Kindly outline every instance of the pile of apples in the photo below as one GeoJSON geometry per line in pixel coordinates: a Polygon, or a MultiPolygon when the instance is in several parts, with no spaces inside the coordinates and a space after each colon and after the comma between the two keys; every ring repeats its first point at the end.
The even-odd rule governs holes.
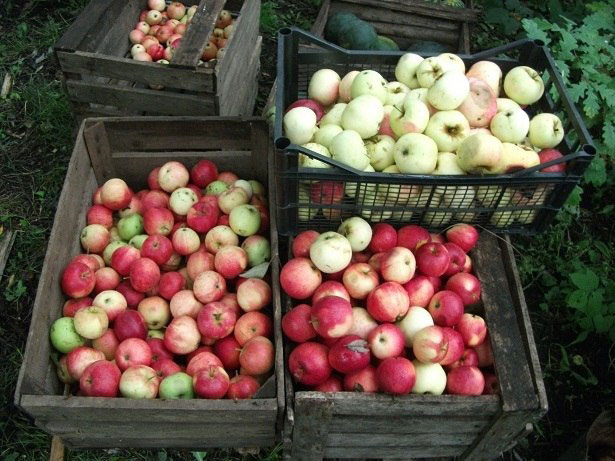
{"type": "Polygon", "coordinates": [[[78,394],[84,396],[142,398],[251,398],[271,372],[274,361],[274,347],[270,339],[273,327],[271,317],[262,311],[272,303],[271,285],[264,279],[271,253],[269,240],[264,236],[269,226],[266,191],[258,181],[241,179],[231,171],[219,172],[215,163],[202,159],[189,170],[181,162],[171,161],[151,171],[147,177],[148,188],[134,193],[122,179],[111,178],[95,191],[92,205],[87,212],[87,225],[80,231],[80,240],[84,253],[74,256],[60,276],[62,292],[69,298],[63,306],[63,316],[53,323],[50,330],[51,344],[62,355],[57,364],[57,376],[64,384],[78,383],[78,394]]]}
{"type": "MultiPolygon", "coordinates": [[[[141,61],[153,61],[163,64],[169,64],[197,10],[198,6],[194,5],[188,8],[180,2],[172,2],[167,6],[164,0],[148,0],[148,9],[140,12],[139,21],[129,35],[129,39],[132,44],[131,55],[133,59],[141,61]]],[[[201,57],[201,64],[215,58],[221,59],[226,45],[233,32],[235,22],[229,10],[222,10],[215,24],[215,28],[201,57]]]]}
{"type": "MultiPolygon", "coordinates": [[[[550,113],[529,114],[540,111],[530,106],[541,99],[545,88],[541,75],[529,66],[519,66],[512,69],[503,77],[501,67],[490,61],[477,61],[467,71],[463,60],[453,53],[445,53],[425,59],[417,54],[407,53],[401,57],[395,69],[396,81],[387,82],[383,76],[374,70],[351,71],[342,77],[332,69],[320,69],[312,75],[308,88],[308,99],[300,99],[287,107],[283,122],[284,133],[291,142],[364,172],[447,175],[486,174],[499,175],[535,166],[564,156],[556,148],[564,138],[564,128],[558,116],[550,113]]],[[[543,205],[548,194],[544,186],[538,185],[529,191],[495,186],[453,186],[444,188],[416,187],[400,194],[399,185],[391,194],[390,185],[362,185],[358,195],[356,186],[341,192],[338,204],[346,196],[356,199],[359,205],[459,208],[543,205]]],[[[535,219],[535,209],[493,213],[490,223],[497,226],[509,225],[515,220],[527,225],[535,219]]],[[[427,226],[447,224],[452,221],[472,222],[476,214],[467,213],[441,213],[422,222],[427,226]]],[[[299,166],[306,168],[330,168],[329,163],[300,153],[299,166]]],[[[565,162],[542,168],[545,173],[565,173],[565,162]]],[[[302,185],[300,202],[309,202],[310,191],[302,185]]],[[[382,220],[392,217],[390,211],[382,220]]]]}
{"type": "Polygon", "coordinates": [[[282,268],[279,280],[285,293],[300,303],[285,314],[282,321],[283,333],[297,344],[289,356],[288,367],[295,381],[308,389],[325,392],[355,391],[364,392],[383,392],[395,395],[414,393],[473,395],[499,392],[498,380],[491,370],[493,359],[484,318],[471,313],[480,307],[481,285],[472,272],[472,261],[468,254],[478,241],[476,228],[466,224],[457,224],[446,232],[447,242],[441,234],[431,234],[421,226],[409,225],[396,230],[390,224],[380,223],[372,227],[360,217],[352,217],[342,223],[337,232],[318,233],[312,230],[301,232],[292,243],[293,257],[282,268]]]}

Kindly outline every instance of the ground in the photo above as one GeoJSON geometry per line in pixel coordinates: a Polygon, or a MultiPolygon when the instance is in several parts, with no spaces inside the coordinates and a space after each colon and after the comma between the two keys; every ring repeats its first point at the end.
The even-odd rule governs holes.
{"type": "MultiPolygon", "coordinates": [[[[52,58],[51,47],[85,4],[87,0],[5,0],[0,15],[0,79],[10,75],[11,89],[0,100],[0,234],[9,230],[16,231],[16,239],[0,287],[0,460],[45,460],[49,454],[50,438],[32,425],[30,420],[13,406],[13,396],[30,320],[31,309],[55,210],[73,143],[74,127],[68,102],[64,95],[58,69],[52,58]]],[[[615,375],[613,342],[597,334],[574,344],[579,332],[571,327],[565,307],[551,302],[544,283],[545,273],[557,280],[566,269],[551,267],[550,254],[557,254],[559,262],[591,249],[592,236],[613,248],[613,215],[602,216],[593,212],[609,201],[611,195],[590,190],[584,196],[586,202],[595,196],[598,203],[583,203],[579,218],[563,220],[544,235],[529,239],[514,240],[520,249],[519,260],[546,382],[550,411],[531,436],[506,457],[512,459],[553,459],[582,435],[604,406],[612,404],[612,387],[615,375]],[[589,249],[579,251],[579,243],[590,240],[589,249]]],[[[275,31],[286,24],[308,28],[318,9],[319,0],[263,1],[261,28],[264,37],[260,89],[256,112],[260,113],[275,77],[275,31]]],[[[68,460],[102,460],[139,459],[280,460],[280,446],[254,455],[242,456],[232,451],[192,453],[187,451],[94,451],[70,452],[68,460]]],[[[611,273],[613,250],[600,256],[606,278],[611,273]]],[[[482,45],[487,41],[483,32],[474,38],[482,45]]]]}

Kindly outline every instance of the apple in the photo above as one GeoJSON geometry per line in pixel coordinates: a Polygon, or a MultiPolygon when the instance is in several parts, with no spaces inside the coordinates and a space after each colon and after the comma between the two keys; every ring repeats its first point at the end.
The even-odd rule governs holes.
{"type": "Polygon", "coordinates": [[[253,311],[240,316],[235,325],[234,332],[234,336],[238,343],[242,346],[248,342],[251,339],[257,336],[270,337],[273,329],[271,318],[263,313],[257,311],[253,311]]]}
{"type": "Polygon", "coordinates": [[[437,363],[423,363],[417,360],[413,360],[412,363],[414,367],[416,376],[416,380],[411,392],[415,394],[425,394],[440,395],[445,391],[447,380],[447,376],[441,365],[437,363]]]}
{"type": "Polygon", "coordinates": [[[497,98],[498,94],[499,95],[502,82],[502,71],[499,65],[490,61],[479,61],[474,63],[466,73],[466,77],[479,79],[487,83],[497,98]]]}
{"type": "MultiPolygon", "coordinates": [[[[315,134],[314,137],[314,143],[309,143],[303,146],[305,147],[312,144],[316,144],[325,149],[320,152],[326,155],[324,152],[329,153],[328,157],[332,157],[329,151],[333,138],[343,131],[342,126],[331,124],[321,125],[321,126],[315,134]]],[[[311,166],[316,166],[324,168],[329,166],[318,160],[310,159],[309,164],[311,166]]],[[[303,157],[300,156],[300,162],[303,157]]],[[[304,167],[309,165],[303,164],[304,167]]]]}
{"type": "Polygon", "coordinates": [[[148,343],[140,338],[128,338],[120,343],[117,348],[115,354],[115,362],[122,372],[132,366],[140,365],[144,365],[148,366],[151,365],[153,353],[148,343]]]}
{"type": "Polygon", "coordinates": [[[462,366],[450,370],[447,377],[447,384],[446,389],[449,394],[458,395],[481,395],[484,389],[485,383],[484,377],[482,373],[477,367],[469,366],[462,366]]]}
{"type": "Polygon", "coordinates": [[[163,378],[159,387],[159,396],[163,399],[193,399],[195,395],[193,388],[193,381],[191,376],[183,372],[179,371],[163,378]]]}
{"type": "Polygon", "coordinates": [[[411,306],[405,316],[396,323],[404,335],[406,347],[412,347],[414,338],[419,331],[429,326],[433,326],[434,324],[433,318],[425,308],[417,306],[411,306]]]}
{"type": "Polygon", "coordinates": [[[370,94],[364,94],[353,99],[346,106],[342,115],[341,125],[344,130],[353,130],[360,134],[362,139],[366,139],[378,134],[380,124],[384,116],[383,103],[377,97],[370,94]]]}
{"type": "Polygon", "coordinates": [[[375,97],[383,104],[385,104],[387,99],[386,80],[378,72],[371,70],[363,70],[353,79],[351,87],[351,99],[353,100],[363,95],[371,95],[375,97]]]}
{"type": "Polygon", "coordinates": [[[521,109],[517,110],[510,110],[498,112],[492,119],[490,123],[490,129],[494,136],[503,142],[516,143],[520,143],[525,139],[528,134],[530,123],[529,117],[525,111],[521,109]]]}
{"type": "Polygon", "coordinates": [[[430,115],[429,109],[425,102],[414,98],[408,95],[404,101],[401,108],[394,106],[389,115],[389,121],[390,127],[394,134],[394,138],[398,138],[409,133],[423,133],[427,127],[430,115]]]}
{"type": "Polygon", "coordinates": [[[353,252],[359,252],[365,250],[368,246],[372,237],[372,230],[368,222],[360,217],[352,217],[343,221],[339,227],[337,232],[346,238],[350,244],[353,252]]]}
{"type": "Polygon", "coordinates": [[[502,142],[494,136],[483,133],[476,133],[465,138],[458,148],[457,153],[459,166],[465,171],[469,173],[476,173],[480,174],[497,165],[502,154],[502,142]]]}
{"type": "Polygon", "coordinates": [[[224,182],[220,180],[216,180],[207,185],[207,186],[205,190],[206,195],[209,196],[218,196],[225,191],[229,189],[229,185],[224,182]]]}
{"type": "Polygon", "coordinates": [[[289,110],[284,116],[283,120],[284,132],[290,141],[291,143],[301,145],[308,143],[311,141],[317,129],[317,116],[311,108],[300,106],[289,110]]]}
{"type": "Polygon", "coordinates": [[[147,325],[148,329],[160,329],[167,325],[171,319],[171,313],[168,302],[164,299],[158,296],[152,296],[142,300],[138,306],[138,310],[142,315],[147,325]]]}
{"type": "Polygon", "coordinates": [[[319,232],[312,230],[308,230],[300,233],[293,239],[292,246],[292,253],[295,258],[302,257],[309,257],[309,249],[313,243],[320,234],[319,232]]]}
{"type": "Polygon", "coordinates": [[[439,152],[455,152],[463,140],[469,135],[470,129],[469,123],[465,116],[460,112],[455,110],[448,110],[435,113],[430,119],[424,133],[435,141],[438,148],[439,152]]]}
{"type": "MultiPolygon", "coordinates": [[[[153,338],[148,335],[147,342],[152,352],[152,363],[165,358],[168,359],[173,360],[173,354],[167,350],[165,346],[163,341],[164,335],[159,338],[153,338]]],[[[149,330],[152,331],[161,331],[159,330],[149,330]]]]}
{"type": "MultiPolygon", "coordinates": [[[[144,38],[146,37],[150,30],[150,25],[144,20],[137,23],[134,30],[138,30],[144,34],[144,38]]],[[[138,42],[139,43],[143,42],[142,41],[142,40],[138,42]]],[[[136,44],[138,43],[133,43],[136,44]]]]}
{"type": "Polygon", "coordinates": [[[337,296],[342,298],[350,302],[351,300],[350,296],[345,286],[341,283],[335,280],[328,280],[320,285],[315,291],[312,297],[312,304],[314,304],[321,299],[327,296],[337,296]]]}
{"type": "Polygon", "coordinates": [[[227,397],[234,400],[243,399],[250,399],[257,393],[260,388],[260,383],[256,379],[251,376],[245,375],[237,375],[231,379],[227,393],[227,397]]]}
{"type": "Polygon", "coordinates": [[[374,319],[380,322],[395,322],[404,316],[407,312],[409,308],[409,297],[406,291],[399,283],[393,282],[385,282],[374,289],[367,297],[366,306],[369,313],[374,319]]]}
{"type": "Polygon", "coordinates": [[[506,95],[520,105],[530,105],[538,101],[542,96],[544,92],[544,83],[539,73],[527,66],[519,66],[510,70],[505,77],[503,87],[506,95]]]}
{"type": "Polygon", "coordinates": [[[64,303],[63,308],[63,317],[74,317],[74,315],[79,309],[91,306],[93,300],[89,297],[85,297],[83,298],[73,298],[69,299],[64,303]]]}
{"type": "Polygon", "coordinates": [[[313,74],[308,85],[308,97],[325,107],[334,104],[338,96],[339,87],[341,78],[334,70],[328,69],[320,69],[313,74]]]}
{"type": "Polygon", "coordinates": [[[100,224],[90,224],[83,228],[80,234],[80,242],[83,249],[88,252],[95,253],[101,253],[110,241],[110,234],[108,229],[104,226],[100,224]]]}
{"type": "Polygon", "coordinates": [[[422,245],[431,241],[431,237],[428,231],[423,227],[415,225],[408,225],[400,228],[397,234],[397,245],[403,247],[407,248],[413,252],[414,252],[422,245]]]}
{"type": "Polygon", "coordinates": [[[439,363],[445,366],[450,365],[459,361],[463,355],[465,349],[464,346],[464,342],[461,334],[455,329],[447,327],[443,327],[443,331],[445,336],[447,345],[445,354],[439,363]]]}
{"type": "MultiPolygon", "coordinates": [[[[215,181],[218,175],[218,171],[217,167],[215,163],[207,159],[203,159],[198,162],[191,168],[190,173],[190,179],[197,187],[204,188],[212,182],[215,181]]],[[[152,189],[151,185],[149,189],[152,189]]]]}
{"type": "Polygon", "coordinates": [[[460,298],[466,307],[475,303],[480,299],[481,291],[481,285],[479,280],[474,275],[465,272],[461,272],[450,277],[446,282],[445,289],[456,293],[460,298]]]}
{"type": "Polygon", "coordinates": [[[158,175],[158,182],[162,190],[168,193],[171,193],[177,189],[185,187],[189,182],[190,178],[190,174],[186,167],[181,163],[177,161],[170,161],[161,166],[158,175]]]}
{"type": "Polygon", "coordinates": [[[346,103],[350,102],[351,98],[351,91],[352,83],[356,77],[359,73],[359,71],[350,71],[342,78],[339,84],[338,91],[338,100],[342,102],[346,103]]]}
{"type": "Polygon", "coordinates": [[[138,365],[127,369],[123,372],[120,379],[119,388],[120,392],[123,397],[139,399],[153,399],[157,397],[160,379],[155,370],[148,366],[144,365],[138,365]]]}
{"type": "Polygon", "coordinates": [[[128,307],[132,308],[136,308],[138,304],[145,296],[143,293],[138,292],[132,288],[128,280],[125,280],[116,287],[116,291],[122,294],[126,300],[128,307]]]}
{"type": "Polygon", "coordinates": [[[262,375],[269,372],[273,368],[275,352],[273,344],[268,338],[262,336],[258,336],[251,339],[244,344],[241,350],[239,358],[240,365],[247,375],[262,375]]]}
{"type": "Polygon", "coordinates": [[[418,88],[420,86],[417,78],[417,71],[419,66],[424,60],[424,58],[414,53],[405,53],[398,61],[395,70],[395,76],[397,80],[412,89],[418,88]]]}
{"type": "Polygon", "coordinates": [[[158,288],[158,294],[163,298],[168,301],[170,301],[176,293],[186,288],[186,283],[184,278],[179,272],[171,271],[162,274],[160,280],[158,288]]]}
{"type": "Polygon", "coordinates": [[[437,277],[442,276],[446,271],[450,263],[450,257],[447,249],[443,244],[439,243],[430,242],[419,247],[415,254],[417,266],[420,272],[425,275],[437,277]]]}
{"type": "Polygon", "coordinates": [[[82,298],[88,296],[93,291],[95,284],[95,277],[94,273],[90,267],[83,263],[75,261],[69,264],[64,270],[62,274],[61,283],[62,289],[65,294],[72,298],[82,298]]]}
{"type": "Polygon", "coordinates": [[[384,114],[382,121],[380,124],[379,135],[387,136],[395,140],[397,136],[394,133],[390,124],[390,117],[393,111],[398,109],[391,105],[387,105],[383,106],[384,114]]]}
{"type": "Polygon", "coordinates": [[[470,84],[467,77],[463,73],[456,69],[447,71],[436,78],[433,85],[428,89],[427,98],[430,104],[435,108],[441,111],[450,111],[459,107],[468,96],[470,92],[470,84]]]}
{"type": "Polygon", "coordinates": [[[383,360],[378,366],[376,372],[379,388],[383,392],[395,395],[406,395],[413,389],[416,379],[416,373],[413,365],[411,361],[403,357],[390,357],[383,360]]]}
{"type": "Polygon", "coordinates": [[[331,367],[337,371],[345,374],[354,372],[362,369],[369,365],[371,356],[367,341],[355,335],[350,335],[340,338],[329,350],[328,356],[331,367]]]}
{"type": "Polygon", "coordinates": [[[290,111],[296,107],[305,107],[311,110],[315,113],[317,122],[319,122],[325,113],[325,108],[321,104],[314,100],[310,99],[299,99],[286,108],[286,112],[290,111]]]}
{"type": "Polygon", "coordinates": [[[353,321],[352,326],[348,333],[350,335],[354,335],[359,337],[363,339],[367,339],[369,334],[378,324],[370,315],[367,310],[361,307],[352,307],[352,317],[353,321]]]}
{"type": "Polygon", "coordinates": [[[330,376],[325,382],[313,388],[315,391],[322,392],[330,393],[335,392],[343,392],[343,384],[340,378],[336,376],[330,376]]]}
{"type": "Polygon", "coordinates": [[[353,130],[345,129],[337,135],[331,140],[330,149],[331,155],[333,159],[358,170],[363,171],[370,164],[364,142],[359,133],[353,130]]]}
{"type": "MultiPolygon", "coordinates": [[[[144,60],[147,60],[152,61],[152,60],[151,56],[146,53],[146,48],[141,44],[134,44],[131,48],[130,52],[133,59],[146,61],[144,60]]],[[[152,42],[149,43],[145,42],[149,45],[147,46],[152,46],[152,42]]]]}
{"type": "Polygon", "coordinates": [[[67,356],[63,355],[59,360],[57,365],[56,374],[59,380],[63,383],[68,384],[72,384],[77,381],[71,377],[68,371],[67,364],[67,356]]]}
{"type": "Polygon", "coordinates": [[[197,252],[193,253],[188,257],[186,265],[189,277],[194,281],[200,273],[210,270],[212,270],[215,268],[214,263],[214,255],[210,253],[205,249],[201,247],[197,252]]]}
{"type": "Polygon", "coordinates": [[[465,344],[469,347],[475,347],[480,345],[485,341],[487,333],[487,328],[484,319],[477,315],[466,313],[464,313],[458,323],[457,328],[462,337],[465,344]]]}
{"type": "Polygon", "coordinates": [[[295,382],[308,386],[317,386],[325,382],[331,375],[332,369],[329,363],[328,356],[329,349],[323,344],[312,342],[306,342],[299,345],[292,350],[289,356],[288,363],[289,370],[295,382]]]}
{"type": "Polygon", "coordinates": [[[167,327],[164,334],[164,345],[171,353],[178,354],[187,354],[197,349],[201,338],[196,322],[191,316],[183,316],[175,317],[167,327]]]}
{"type": "Polygon", "coordinates": [[[378,359],[382,359],[400,356],[404,352],[405,342],[404,334],[399,327],[391,323],[382,323],[370,331],[367,339],[372,355],[378,359]]]}
{"type": "Polygon", "coordinates": [[[80,379],[85,369],[91,364],[100,360],[106,360],[103,352],[94,349],[90,347],[85,347],[83,346],[72,349],[67,355],[66,362],[68,372],[73,379],[77,381],[80,379]]]}
{"type": "Polygon", "coordinates": [[[140,292],[144,293],[149,291],[156,287],[160,278],[160,269],[156,263],[151,259],[142,257],[131,264],[130,269],[130,281],[132,288],[140,292]]]}
{"type": "MultiPolygon", "coordinates": [[[[543,149],[538,153],[540,161],[540,163],[544,163],[564,157],[560,151],[553,149],[543,149]]],[[[540,172],[545,173],[564,173],[566,170],[566,162],[563,162],[547,167],[541,169],[540,172]]]]}
{"type": "Polygon", "coordinates": [[[198,329],[202,336],[213,339],[220,339],[230,335],[233,331],[237,318],[235,312],[220,302],[211,302],[200,309],[197,316],[197,321],[198,329]]]}
{"type": "Polygon", "coordinates": [[[129,309],[118,313],[115,319],[113,328],[118,340],[122,341],[129,338],[138,338],[145,339],[147,336],[147,327],[144,319],[141,313],[135,310],[129,309]]]}
{"type": "Polygon", "coordinates": [[[92,271],[96,272],[105,266],[104,261],[105,260],[101,260],[100,255],[82,253],[72,258],[69,263],[78,262],[82,263],[89,267],[92,271]]]}
{"type": "Polygon", "coordinates": [[[249,278],[237,288],[237,300],[239,305],[243,311],[248,312],[262,309],[270,303],[272,298],[272,289],[266,281],[256,278],[249,278]]]}
{"type": "Polygon", "coordinates": [[[459,72],[458,68],[458,64],[444,57],[440,57],[434,56],[435,57],[430,57],[421,61],[416,70],[416,76],[420,87],[430,89],[435,83],[437,78],[441,77],[445,73],[449,71],[454,71],[459,72]]]}
{"type": "Polygon", "coordinates": [[[75,331],[81,336],[87,339],[96,339],[103,335],[107,329],[109,324],[109,320],[105,310],[100,307],[94,306],[79,309],[75,314],[73,318],[75,331]]]}
{"type": "Polygon", "coordinates": [[[169,308],[172,316],[177,317],[186,315],[196,319],[199,312],[204,305],[195,297],[195,293],[191,290],[185,290],[181,290],[174,294],[170,301],[169,308]]]}
{"type": "Polygon", "coordinates": [[[109,290],[114,290],[119,285],[121,280],[120,275],[113,268],[109,267],[103,267],[95,272],[95,281],[96,279],[94,290],[91,292],[94,294],[98,294],[104,291],[109,290]]]}
{"type": "Polygon", "coordinates": [[[215,255],[214,264],[216,271],[226,279],[233,279],[243,272],[247,268],[248,262],[248,258],[246,252],[238,246],[230,246],[225,246],[219,249],[215,255]]]}
{"type": "Polygon", "coordinates": [[[216,355],[208,351],[204,351],[194,356],[187,362],[186,372],[191,376],[194,376],[199,370],[204,369],[208,369],[211,367],[222,366],[222,362],[216,355]]]}
{"type": "Polygon", "coordinates": [[[435,292],[434,288],[428,277],[421,275],[417,275],[409,281],[402,285],[408,294],[410,307],[411,306],[427,307],[435,292]]]}
{"type": "Polygon", "coordinates": [[[335,125],[341,127],[341,123],[342,115],[347,105],[348,104],[342,103],[338,103],[329,109],[323,117],[320,122],[320,128],[328,125],[335,125]]]}
{"type": "Polygon", "coordinates": [[[144,212],[143,219],[145,232],[149,235],[168,235],[171,233],[175,220],[171,211],[165,208],[160,208],[157,207],[153,208],[147,208],[144,212]]]}
{"type": "Polygon", "coordinates": [[[173,245],[173,249],[180,255],[187,256],[197,251],[200,247],[200,239],[197,233],[193,229],[186,227],[182,227],[173,232],[171,240],[173,245]]]}
{"type": "Polygon", "coordinates": [[[468,77],[470,87],[470,91],[464,102],[456,109],[466,117],[471,127],[487,127],[497,112],[497,97],[493,90],[487,82],[478,78],[472,77],[468,77]]]}
{"type": "Polygon", "coordinates": [[[193,286],[194,297],[200,302],[205,304],[220,300],[226,291],[226,283],[224,278],[218,273],[214,271],[205,271],[200,274],[197,277],[194,281],[193,286]]]}
{"type": "Polygon", "coordinates": [[[488,173],[503,174],[510,173],[535,166],[540,163],[540,159],[538,155],[531,147],[513,144],[506,142],[502,142],[502,154],[498,163],[495,167],[489,169],[488,173]]]}
{"type": "Polygon", "coordinates": [[[219,249],[225,246],[235,246],[239,245],[239,238],[233,231],[231,228],[225,225],[218,225],[207,232],[205,239],[205,247],[207,251],[215,255],[219,249]]]}
{"type": "Polygon", "coordinates": [[[370,161],[371,166],[377,171],[381,171],[390,166],[394,165],[394,153],[395,140],[390,136],[380,134],[365,140],[366,151],[370,161]]]}
{"type": "Polygon", "coordinates": [[[116,249],[111,256],[111,266],[120,276],[129,276],[132,265],[141,258],[141,253],[137,248],[127,245],[116,249]]]}
{"type": "Polygon", "coordinates": [[[442,327],[434,325],[435,326],[428,326],[418,331],[414,336],[412,349],[415,356],[419,361],[426,363],[439,363],[445,356],[448,348],[447,337],[442,327]]]}
{"type": "Polygon", "coordinates": [[[535,115],[531,120],[529,128],[529,139],[532,145],[539,148],[544,149],[554,148],[563,140],[564,134],[564,129],[561,121],[557,115],[549,113],[543,113],[535,115]]]}
{"type": "Polygon", "coordinates": [[[328,339],[341,337],[347,334],[351,327],[353,321],[351,304],[346,299],[336,296],[326,296],[313,304],[311,311],[311,322],[315,330],[323,337],[328,339]]]}
{"type": "Polygon", "coordinates": [[[394,160],[401,173],[424,174],[432,173],[436,166],[438,153],[438,147],[434,140],[425,135],[417,133],[408,133],[399,138],[395,145],[394,152],[394,160]]]}
{"type": "Polygon", "coordinates": [[[101,188],[101,200],[103,205],[111,210],[119,210],[128,206],[132,198],[132,192],[126,183],[121,179],[117,178],[113,178],[106,181],[101,188]]]}
{"type": "Polygon", "coordinates": [[[107,360],[99,360],[90,364],[83,372],[79,381],[79,386],[80,390],[84,396],[99,397],[116,397],[118,393],[120,380],[121,376],[121,372],[117,366],[112,362],[107,360]]]}
{"type": "Polygon", "coordinates": [[[225,293],[219,301],[226,305],[226,306],[234,311],[238,317],[242,315],[242,311],[237,301],[237,297],[236,293],[225,293]]]}
{"type": "MultiPolygon", "coordinates": [[[[346,268],[343,275],[343,284],[351,297],[355,299],[364,299],[378,286],[379,282],[378,274],[368,263],[355,263],[346,268]]],[[[328,283],[336,283],[334,282],[325,282],[328,283]]]]}
{"type": "Polygon", "coordinates": [[[410,90],[408,86],[398,81],[393,81],[386,84],[387,95],[387,99],[384,105],[402,105],[406,97],[410,90]]]}
{"type": "Polygon", "coordinates": [[[251,205],[243,204],[235,207],[230,211],[229,222],[231,228],[238,236],[248,237],[258,232],[261,225],[261,221],[259,212],[257,208],[251,205]]]}
{"type": "Polygon", "coordinates": [[[232,334],[217,341],[214,345],[215,354],[220,360],[226,370],[234,370],[240,368],[239,357],[241,346],[232,334]]]}
{"type": "Polygon", "coordinates": [[[473,366],[478,367],[478,356],[473,348],[465,348],[462,354],[458,360],[448,365],[448,369],[455,368],[461,366],[473,366]]]}
{"type": "Polygon", "coordinates": [[[370,365],[356,372],[347,374],[344,377],[344,391],[357,392],[374,393],[379,391],[379,387],[377,377],[376,370],[373,366],[370,365]]]}
{"type": "Polygon", "coordinates": [[[352,248],[350,242],[341,234],[334,232],[325,232],[317,237],[310,247],[310,258],[316,267],[323,272],[328,273],[334,273],[340,271],[348,266],[352,257],[352,248]]]}
{"type": "Polygon", "coordinates": [[[317,336],[317,332],[313,327],[311,321],[311,307],[306,304],[299,304],[283,315],[281,326],[284,333],[291,340],[298,343],[304,343],[317,336]]]}
{"type": "Polygon", "coordinates": [[[237,186],[233,186],[228,189],[222,192],[218,197],[218,205],[220,209],[224,214],[228,214],[236,207],[240,205],[246,204],[250,201],[247,192],[242,188],[237,186]]]}
{"type": "Polygon", "coordinates": [[[446,237],[448,241],[454,243],[460,247],[463,251],[467,253],[473,249],[477,242],[479,237],[479,234],[475,227],[467,224],[460,223],[453,226],[446,231],[446,237]]]}
{"type": "Polygon", "coordinates": [[[454,243],[450,242],[446,242],[444,245],[449,253],[450,261],[449,265],[444,275],[446,277],[450,277],[462,271],[465,264],[466,258],[465,260],[466,254],[459,246],[454,243]]]}
{"type": "Polygon", "coordinates": [[[413,254],[409,249],[399,246],[388,251],[383,258],[381,262],[380,271],[384,280],[390,282],[396,282],[400,284],[407,283],[414,275],[416,267],[416,262],[413,254]]]}

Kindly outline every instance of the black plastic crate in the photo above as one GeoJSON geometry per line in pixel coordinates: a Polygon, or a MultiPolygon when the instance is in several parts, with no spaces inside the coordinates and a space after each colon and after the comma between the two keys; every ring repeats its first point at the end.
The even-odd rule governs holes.
{"type": "MultiPolygon", "coordinates": [[[[567,92],[559,71],[548,49],[539,41],[523,40],[472,55],[459,55],[468,67],[479,60],[489,60],[498,64],[504,73],[516,66],[527,65],[542,73],[545,84],[545,95],[528,110],[530,117],[539,112],[556,113],[562,121],[566,135],[558,148],[565,154],[563,158],[510,174],[500,175],[463,175],[451,176],[375,173],[363,172],[290,142],[284,135],[282,125],[284,109],[297,99],[306,98],[309,81],[314,72],[322,68],[331,68],[342,76],[352,70],[370,69],[380,72],[386,80],[393,80],[395,66],[404,52],[358,51],[346,50],[297,28],[280,29],[278,45],[276,112],[274,134],[277,151],[275,160],[277,180],[279,232],[285,235],[294,235],[305,229],[326,230],[333,223],[357,214],[373,222],[385,221],[395,225],[408,223],[421,224],[433,230],[440,230],[455,222],[467,222],[496,232],[527,235],[543,231],[552,220],[584,173],[596,153],[596,149],[580,115],[567,92]],[[297,166],[300,152],[327,163],[333,168],[305,168],[297,166]],[[539,173],[540,168],[567,161],[566,173],[539,173]]],[[[435,54],[416,52],[426,58],[435,54]]]]}

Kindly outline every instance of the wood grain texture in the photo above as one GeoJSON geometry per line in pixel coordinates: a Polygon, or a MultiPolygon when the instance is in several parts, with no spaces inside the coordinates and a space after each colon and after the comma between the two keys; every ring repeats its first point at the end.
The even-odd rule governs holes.
{"type": "Polygon", "coordinates": [[[441,18],[460,21],[471,21],[475,22],[478,20],[476,11],[468,8],[457,8],[444,6],[421,0],[413,0],[411,3],[406,0],[333,0],[334,3],[345,4],[358,4],[366,6],[390,10],[392,16],[401,13],[411,13],[424,16],[436,18],[441,18]]]}
{"type": "Polygon", "coordinates": [[[103,27],[108,30],[103,39],[98,41],[93,51],[99,54],[119,57],[123,57],[130,49],[132,45],[128,37],[129,34],[138,20],[139,15],[144,5],[141,1],[129,0],[124,6],[120,12],[110,19],[110,23],[103,27]]]}
{"type": "Polygon", "coordinates": [[[108,180],[117,176],[116,170],[112,160],[108,136],[103,122],[99,121],[86,127],[83,133],[88,155],[97,180],[99,184],[103,184],[108,180]]]}
{"type": "Polygon", "coordinates": [[[211,448],[239,448],[270,447],[275,444],[275,438],[270,436],[243,437],[227,434],[226,438],[218,437],[214,439],[210,439],[202,436],[204,429],[199,437],[191,437],[171,438],[165,439],[163,431],[156,439],[133,438],[128,435],[111,440],[106,436],[92,437],[65,436],[64,441],[67,447],[72,449],[95,448],[140,448],[147,449],[176,448],[186,449],[194,451],[199,451],[211,448]]]}
{"type": "Polygon", "coordinates": [[[4,233],[0,238],[0,278],[2,277],[16,236],[15,232],[9,230],[4,233]]]}
{"type": "Polygon", "coordinates": [[[187,29],[180,46],[170,62],[170,66],[196,68],[210,36],[214,29],[216,21],[225,4],[225,0],[201,0],[190,25],[187,29]]]}
{"type": "Polygon", "coordinates": [[[62,441],[59,436],[54,436],[51,443],[49,461],[64,461],[65,448],[62,441]]]}

